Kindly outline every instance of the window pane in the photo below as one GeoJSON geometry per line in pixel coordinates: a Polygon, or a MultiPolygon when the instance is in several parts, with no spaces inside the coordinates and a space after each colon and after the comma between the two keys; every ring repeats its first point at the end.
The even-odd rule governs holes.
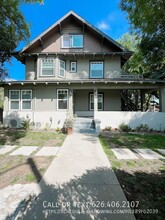
{"type": "Polygon", "coordinates": [[[59,94],[58,97],[58,99],[67,99],[67,94],[59,94]]]}
{"type": "Polygon", "coordinates": [[[10,99],[19,99],[20,98],[19,91],[10,91],[10,99]]]}
{"type": "Polygon", "coordinates": [[[102,102],[103,100],[102,94],[98,94],[98,102],[102,102]]]}
{"type": "Polygon", "coordinates": [[[73,35],[72,38],[72,46],[75,47],[83,47],[83,36],[81,35],[73,35]]]}
{"type": "Polygon", "coordinates": [[[72,72],[76,72],[77,68],[77,63],[75,62],[71,62],[71,69],[70,67],[71,71],[72,72]]]}
{"type": "Polygon", "coordinates": [[[22,104],[22,109],[31,109],[31,101],[23,101],[22,104]]]}
{"type": "Polygon", "coordinates": [[[66,48],[69,48],[70,46],[70,36],[69,35],[67,36],[63,36],[63,41],[62,46],[66,48]]]}
{"type": "Polygon", "coordinates": [[[93,78],[102,78],[103,76],[103,63],[101,62],[94,62],[96,63],[92,62],[90,66],[90,77],[93,78]]]}
{"type": "Polygon", "coordinates": [[[94,110],[94,103],[90,103],[90,110],[94,110]]]}
{"type": "Polygon", "coordinates": [[[42,69],[42,75],[45,76],[52,76],[53,74],[53,69],[42,69]]]}
{"type": "Polygon", "coordinates": [[[98,110],[102,110],[103,109],[102,106],[102,102],[98,102],[98,110]]]}
{"type": "Polygon", "coordinates": [[[53,59],[42,59],[42,76],[50,76],[54,75],[54,70],[53,72],[54,66],[53,59]]]}
{"type": "Polygon", "coordinates": [[[15,110],[19,109],[19,101],[11,101],[10,108],[10,109],[14,109],[15,110]]]}
{"type": "Polygon", "coordinates": [[[31,99],[31,91],[22,91],[22,99],[31,99]]]}
{"type": "Polygon", "coordinates": [[[67,109],[68,97],[68,90],[59,90],[57,91],[58,97],[57,96],[58,99],[58,109],[67,109]]]}
{"type": "Polygon", "coordinates": [[[94,102],[94,97],[92,93],[90,96],[90,102],[94,102]]]}
{"type": "Polygon", "coordinates": [[[60,65],[59,76],[64,77],[65,75],[65,62],[64,61],[60,61],[60,65]]]}
{"type": "Polygon", "coordinates": [[[67,100],[59,100],[58,103],[58,109],[67,109],[67,100]]]}
{"type": "Polygon", "coordinates": [[[53,66],[53,59],[43,59],[42,62],[42,67],[52,68],[53,66]]]}

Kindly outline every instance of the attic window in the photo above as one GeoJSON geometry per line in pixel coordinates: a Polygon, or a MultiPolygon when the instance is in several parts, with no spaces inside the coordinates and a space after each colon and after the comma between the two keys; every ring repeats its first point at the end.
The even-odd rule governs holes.
{"type": "Polygon", "coordinates": [[[62,48],[82,48],[83,46],[83,35],[63,35],[62,38],[62,48]]]}

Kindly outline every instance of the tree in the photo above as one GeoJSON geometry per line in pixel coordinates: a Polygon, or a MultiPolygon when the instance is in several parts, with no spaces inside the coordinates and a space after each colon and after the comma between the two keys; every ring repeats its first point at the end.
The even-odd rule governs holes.
{"type": "Polygon", "coordinates": [[[18,45],[20,41],[26,41],[30,36],[29,27],[25,20],[25,19],[22,13],[19,8],[20,4],[23,3],[33,3],[37,2],[42,3],[42,0],[1,0],[0,3],[0,79],[3,79],[8,74],[6,70],[5,69],[4,64],[6,61],[9,62],[11,58],[12,54],[18,45]]]}
{"type": "Polygon", "coordinates": [[[121,9],[126,12],[127,12],[131,27],[135,32],[136,30],[136,34],[140,36],[141,40],[139,44],[139,49],[143,58],[144,63],[147,71],[154,71],[161,70],[165,65],[165,43],[164,39],[165,35],[165,4],[164,0],[154,0],[150,1],[140,0],[121,0],[120,5],[121,9]]]}
{"type": "Polygon", "coordinates": [[[121,38],[117,39],[116,41],[122,45],[124,47],[133,52],[133,54],[129,60],[124,64],[123,69],[124,72],[132,74],[142,74],[144,72],[144,68],[143,59],[142,57],[138,46],[140,42],[140,38],[136,35],[134,34],[130,35],[129,33],[126,33],[122,35],[121,38]]]}

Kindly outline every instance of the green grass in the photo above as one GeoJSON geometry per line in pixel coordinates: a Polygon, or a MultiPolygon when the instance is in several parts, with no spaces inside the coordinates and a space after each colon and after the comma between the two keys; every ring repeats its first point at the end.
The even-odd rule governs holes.
{"type": "Polygon", "coordinates": [[[116,147],[126,147],[130,149],[135,148],[148,148],[155,150],[160,148],[161,149],[165,149],[165,136],[156,134],[135,134],[123,133],[111,137],[110,140],[112,146],[112,144],[116,147]]]}
{"type": "Polygon", "coordinates": [[[29,173],[31,174],[27,174],[26,177],[26,181],[29,182],[35,182],[36,178],[33,174],[29,173]]]}
{"type": "Polygon", "coordinates": [[[65,139],[66,135],[62,133],[58,132],[58,133],[50,131],[30,131],[32,130],[27,131],[20,129],[1,129],[0,132],[0,145],[11,145],[24,146],[22,145],[31,146],[42,146],[46,145],[51,146],[61,146],[63,142],[65,139]]]}
{"type": "Polygon", "coordinates": [[[165,148],[165,136],[152,134],[143,134],[145,135],[137,134],[132,134],[124,133],[114,134],[110,132],[108,135],[103,133],[99,136],[100,142],[102,145],[103,149],[107,156],[126,196],[129,201],[139,201],[138,209],[144,210],[151,209],[158,209],[158,214],[136,214],[135,217],[141,220],[164,220],[165,212],[164,208],[165,198],[165,165],[163,160],[147,160],[140,158],[137,160],[118,160],[112,152],[111,147],[128,147],[129,149],[140,148],[151,148],[149,149],[165,148]]]}

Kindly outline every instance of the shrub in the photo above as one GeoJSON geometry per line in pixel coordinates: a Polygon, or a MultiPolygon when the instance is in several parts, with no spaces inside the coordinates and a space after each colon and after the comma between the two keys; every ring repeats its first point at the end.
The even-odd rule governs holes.
{"type": "Polygon", "coordinates": [[[127,132],[131,131],[131,127],[123,123],[119,126],[119,127],[121,131],[126,132],[127,132]]]}
{"type": "Polygon", "coordinates": [[[23,129],[28,130],[29,130],[30,126],[31,122],[30,124],[30,119],[26,119],[22,121],[21,125],[23,129]]]}
{"type": "Polygon", "coordinates": [[[150,130],[148,125],[146,124],[140,124],[140,126],[137,126],[136,129],[138,131],[148,132],[150,130]]]}

